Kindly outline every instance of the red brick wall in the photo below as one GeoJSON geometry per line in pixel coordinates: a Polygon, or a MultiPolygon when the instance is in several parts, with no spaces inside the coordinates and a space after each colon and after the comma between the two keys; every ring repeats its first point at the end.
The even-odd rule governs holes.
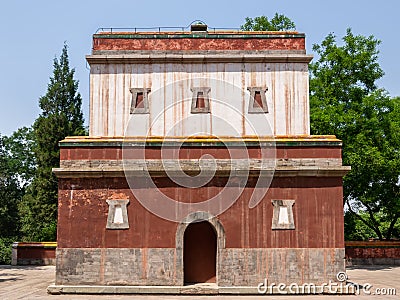
{"type": "MultiPolygon", "coordinates": [[[[272,248],[276,247],[289,248],[344,248],[343,223],[342,178],[289,177],[287,178],[275,178],[265,198],[253,210],[248,207],[248,200],[254,189],[256,178],[251,178],[243,192],[234,205],[218,217],[226,232],[226,248],[272,248]],[[271,199],[296,199],[293,209],[296,230],[271,230],[273,205],[271,199]]],[[[174,248],[177,223],[164,220],[147,211],[134,197],[125,179],[119,178],[72,179],[59,178],[58,247],[107,248],[174,248]],[[129,199],[128,212],[130,228],[126,230],[106,230],[108,207],[106,200],[111,198],[118,199],[129,199]]],[[[158,188],[165,194],[182,202],[201,202],[219,193],[226,183],[226,178],[215,178],[204,187],[191,189],[179,187],[167,178],[158,178],[154,180],[158,188]]]]}
{"type": "Polygon", "coordinates": [[[385,241],[372,241],[370,242],[346,242],[346,249],[345,251],[346,255],[346,259],[360,258],[363,259],[388,258],[400,259],[400,241],[395,242],[385,241]]]}
{"type": "Polygon", "coordinates": [[[19,248],[18,251],[18,258],[21,259],[46,259],[50,258],[54,259],[55,257],[55,248],[34,247],[26,247],[24,248],[19,248]]]}
{"type": "Polygon", "coordinates": [[[55,255],[57,244],[54,242],[15,242],[12,246],[12,265],[50,265],[55,264],[55,255]]]}

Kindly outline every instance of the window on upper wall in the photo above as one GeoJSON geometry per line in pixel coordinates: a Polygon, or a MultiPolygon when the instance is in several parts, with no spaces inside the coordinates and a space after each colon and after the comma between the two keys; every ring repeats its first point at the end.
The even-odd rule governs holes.
{"type": "Polygon", "coordinates": [[[267,88],[257,87],[248,87],[247,89],[249,90],[250,94],[248,113],[268,113],[268,107],[266,99],[266,94],[267,88]]]}
{"type": "Polygon", "coordinates": [[[149,113],[149,99],[148,95],[151,91],[151,89],[149,88],[131,88],[130,91],[132,93],[132,97],[130,111],[131,114],[145,114],[149,113]]]}
{"type": "Polygon", "coordinates": [[[212,88],[206,87],[194,87],[196,88],[191,88],[192,94],[193,92],[192,96],[191,113],[209,113],[210,111],[210,106],[209,93],[211,89],[212,88]]]}

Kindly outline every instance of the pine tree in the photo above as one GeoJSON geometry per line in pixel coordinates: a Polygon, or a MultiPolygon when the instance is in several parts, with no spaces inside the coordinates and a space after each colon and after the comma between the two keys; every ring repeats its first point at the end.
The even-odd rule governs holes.
{"type": "Polygon", "coordinates": [[[25,239],[41,241],[46,240],[56,240],[57,207],[58,191],[57,179],[52,172],[52,168],[59,167],[59,141],[68,136],[85,135],[83,114],[81,109],[82,101],[81,95],[78,91],[78,82],[74,78],[75,69],[70,69],[67,49],[67,45],[64,45],[60,59],[55,58],[53,74],[48,85],[46,94],[39,99],[39,105],[42,111],[38,118],[35,121],[33,127],[35,144],[34,149],[34,153],[37,167],[35,176],[32,183],[29,187],[27,192],[20,207],[20,213],[22,217],[22,229],[25,239]]]}

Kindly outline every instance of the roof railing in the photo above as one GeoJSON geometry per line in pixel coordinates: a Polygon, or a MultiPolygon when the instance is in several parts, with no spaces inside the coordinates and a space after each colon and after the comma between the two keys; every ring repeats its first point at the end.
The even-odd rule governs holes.
{"type": "Polygon", "coordinates": [[[239,28],[212,27],[207,26],[206,24],[206,23],[200,20],[196,20],[192,22],[187,26],[170,26],[148,27],[102,27],[97,29],[95,33],[108,32],[131,32],[135,33],[140,32],[154,32],[158,33],[171,31],[184,32],[191,31],[192,24],[199,25],[206,25],[207,29],[207,32],[230,31],[238,32],[242,30],[239,28]]]}
{"type": "MultiPolygon", "coordinates": [[[[153,32],[158,33],[171,31],[182,32],[189,32],[189,27],[166,27],[162,26],[164,27],[131,27],[133,28],[127,27],[102,27],[97,29],[95,33],[108,32],[130,32],[134,33],[141,32],[153,32]]],[[[238,32],[243,31],[239,29],[241,28],[233,28],[213,27],[208,27],[207,32],[216,33],[214,32],[223,31],[229,31],[238,32]]]]}

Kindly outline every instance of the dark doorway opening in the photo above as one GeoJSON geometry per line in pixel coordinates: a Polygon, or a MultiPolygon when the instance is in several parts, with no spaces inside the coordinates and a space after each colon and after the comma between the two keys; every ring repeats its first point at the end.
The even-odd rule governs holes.
{"type": "Polygon", "coordinates": [[[184,280],[185,284],[200,283],[216,283],[216,265],[217,243],[217,238],[216,233],[212,225],[206,221],[191,223],[186,229],[184,235],[184,253],[183,257],[184,261],[184,280]]]}

